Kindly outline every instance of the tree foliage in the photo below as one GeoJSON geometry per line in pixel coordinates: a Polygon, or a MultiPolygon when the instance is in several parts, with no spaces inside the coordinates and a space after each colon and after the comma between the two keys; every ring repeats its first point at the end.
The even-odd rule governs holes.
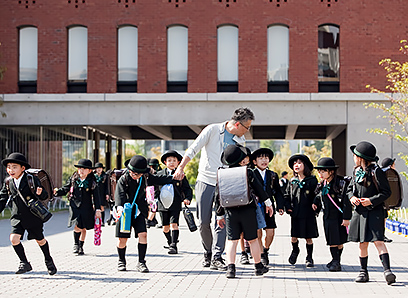
{"type": "MultiPolygon", "coordinates": [[[[377,117],[385,119],[389,122],[389,128],[373,128],[368,130],[369,132],[387,136],[388,138],[396,140],[408,149],[408,61],[404,62],[394,61],[389,58],[380,61],[378,64],[385,68],[387,81],[386,91],[383,91],[369,85],[365,86],[373,93],[383,94],[387,102],[385,103],[379,103],[373,102],[365,104],[366,108],[374,108],[379,110],[383,113],[377,117]]],[[[408,44],[407,40],[401,40],[401,45],[400,50],[404,55],[408,55],[408,44]]],[[[401,152],[397,155],[404,161],[406,166],[408,166],[408,155],[401,152]]],[[[408,181],[408,176],[407,172],[402,172],[402,173],[408,181]]]]}

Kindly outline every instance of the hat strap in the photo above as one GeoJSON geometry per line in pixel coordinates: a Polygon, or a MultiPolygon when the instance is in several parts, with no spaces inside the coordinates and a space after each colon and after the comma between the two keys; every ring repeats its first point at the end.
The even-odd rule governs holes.
{"type": "Polygon", "coordinates": [[[376,161],[376,158],[375,157],[373,158],[366,155],[362,153],[361,153],[354,148],[353,151],[353,153],[362,158],[369,161],[376,161]]]}
{"type": "Polygon", "coordinates": [[[133,167],[130,163],[127,165],[131,171],[138,173],[142,173],[147,169],[140,169],[133,167]]]}

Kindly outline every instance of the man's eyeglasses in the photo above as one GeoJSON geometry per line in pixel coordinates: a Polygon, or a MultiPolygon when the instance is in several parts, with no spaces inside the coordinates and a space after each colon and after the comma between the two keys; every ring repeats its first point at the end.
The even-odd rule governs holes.
{"type": "Polygon", "coordinates": [[[239,122],[245,129],[249,130],[251,126],[248,127],[246,126],[241,122],[239,122]]]}

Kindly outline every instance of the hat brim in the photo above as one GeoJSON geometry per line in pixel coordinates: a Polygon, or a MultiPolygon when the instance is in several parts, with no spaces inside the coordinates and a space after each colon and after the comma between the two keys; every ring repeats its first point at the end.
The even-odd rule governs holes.
{"type": "Polygon", "coordinates": [[[239,146],[240,151],[241,149],[241,154],[240,158],[232,163],[227,163],[229,162],[225,159],[225,155],[224,152],[222,152],[221,157],[221,162],[225,165],[230,166],[234,166],[239,164],[245,157],[250,156],[250,149],[248,152],[248,148],[247,148],[243,146],[239,146]]]}
{"type": "Polygon", "coordinates": [[[91,167],[83,165],[76,164],[78,165],[74,165],[74,167],[79,168],[91,169],[95,169],[95,167],[91,166],[91,167]]]}
{"type": "Polygon", "coordinates": [[[27,163],[20,160],[15,159],[11,159],[7,158],[2,160],[2,163],[6,168],[8,163],[14,163],[19,164],[25,167],[25,169],[27,169],[31,168],[31,165],[27,163]]]}
{"type": "Polygon", "coordinates": [[[129,162],[126,165],[126,161],[125,164],[126,168],[135,173],[143,174],[146,173],[150,172],[150,168],[148,167],[145,169],[137,169],[131,166],[129,162]]]}
{"type": "Polygon", "coordinates": [[[356,146],[357,145],[353,145],[349,147],[351,148],[350,149],[352,153],[359,157],[369,161],[378,161],[379,159],[379,157],[377,156],[373,157],[375,158],[369,157],[360,153],[359,151],[355,150],[356,146]]]}
{"type": "Polygon", "coordinates": [[[307,165],[310,171],[311,171],[315,168],[314,167],[312,163],[308,157],[302,154],[295,154],[289,158],[288,163],[289,167],[293,170],[293,165],[295,162],[295,161],[299,159],[303,161],[303,163],[307,165]]]}
{"type": "Polygon", "coordinates": [[[269,161],[272,161],[274,154],[272,150],[268,148],[260,148],[256,150],[251,154],[251,159],[254,160],[259,156],[262,155],[267,155],[269,157],[269,161]]]}
{"type": "Polygon", "coordinates": [[[317,165],[313,167],[316,169],[336,169],[340,167],[338,165],[332,166],[319,166],[317,165]]]}

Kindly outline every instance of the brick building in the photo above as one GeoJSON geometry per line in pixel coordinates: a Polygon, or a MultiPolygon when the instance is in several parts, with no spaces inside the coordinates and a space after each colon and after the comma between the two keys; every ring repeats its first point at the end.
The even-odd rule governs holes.
{"type": "MultiPolygon", "coordinates": [[[[377,63],[383,58],[403,59],[398,51],[400,39],[406,39],[408,28],[405,15],[408,2],[403,0],[382,1],[378,0],[347,1],[343,0],[38,0],[34,1],[0,0],[0,66],[7,67],[0,88],[7,117],[0,120],[0,129],[39,129],[31,134],[37,138],[41,129],[58,131],[57,142],[68,138],[93,139],[92,150],[99,149],[94,140],[105,139],[107,161],[119,154],[117,161],[121,165],[121,139],[193,139],[206,124],[227,119],[237,106],[249,106],[255,111],[256,119],[248,137],[255,139],[328,139],[333,141],[333,153],[343,172],[351,169],[351,160],[347,151],[349,145],[366,138],[377,144],[380,156],[395,155],[399,148],[379,136],[367,134],[366,129],[378,125],[375,111],[365,110],[361,103],[384,100],[365,89],[367,84],[382,88],[386,85],[385,73],[377,63]],[[116,152],[112,152],[112,140],[117,140],[116,152]],[[72,132],[86,126],[85,132],[72,132]]],[[[14,148],[3,140],[2,156],[14,148]]],[[[15,130],[6,132],[11,139],[15,130]]]]}

